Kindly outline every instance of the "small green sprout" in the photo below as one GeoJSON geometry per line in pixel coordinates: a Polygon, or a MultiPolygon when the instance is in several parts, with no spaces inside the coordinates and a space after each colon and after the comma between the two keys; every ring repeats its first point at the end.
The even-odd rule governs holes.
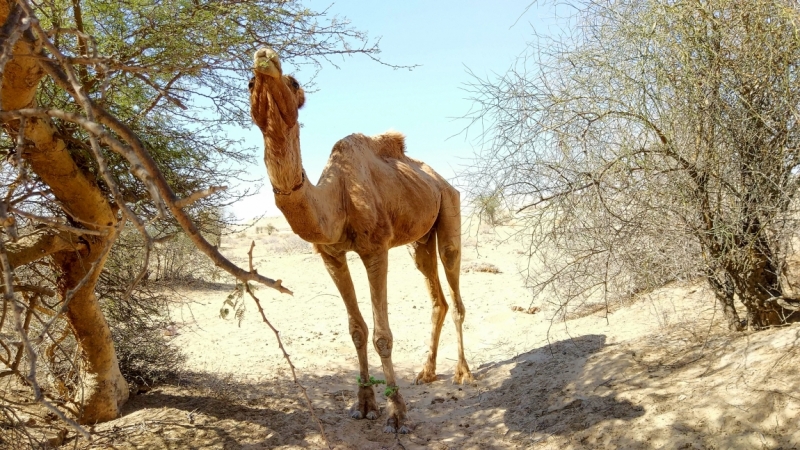
{"type": "Polygon", "coordinates": [[[375,379],[374,377],[370,376],[369,380],[366,382],[362,382],[360,377],[357,378],[358,385],[361,387],[370,387],[376,385],[382,384],[386,384],[387,383],[383,380],[375,379]]]}
{"type": "Polygon", "coordinates": [[[387,397],[391,397],[397,393],[398,391],[398,387],[396,386],[387,386],[383,394],[387,397]]]}

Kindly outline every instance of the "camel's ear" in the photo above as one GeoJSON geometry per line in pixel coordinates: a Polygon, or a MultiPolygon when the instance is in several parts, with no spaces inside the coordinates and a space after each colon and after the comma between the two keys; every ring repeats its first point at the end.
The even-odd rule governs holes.
{"type": "Polygon", "coordinates": [[[305,98],[304,91],[300,86],[297,80],[291,75],[287,75],[286,78],[289,84],[294,91],[296,96],[298,109],[302,108],[305,102],[305,98]]]}

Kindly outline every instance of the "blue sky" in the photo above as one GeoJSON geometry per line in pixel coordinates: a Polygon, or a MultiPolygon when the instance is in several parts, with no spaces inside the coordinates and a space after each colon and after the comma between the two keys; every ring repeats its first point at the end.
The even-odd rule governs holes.
{"type": "MultiPolygon", "coordinates": [[[[351,133],[378,134],[388,130],[396,130],[406,135],[407,153],[412,157],[423,160],[448,179],[452,179],[474,154],[473,144],[461,132],[467,122],[457,119],[469,111],[471,104],[463,87],[472,80],[466,68],[483,77],[505,73],[523,51],[532,34],[532,27],[539,27],[552,13],[535,5],[525,12],[532,0],[468,1],[411,1],[393,2],[339,1],[335,3],[313,0],[306,3],[311,10],[322,10],[330,5],[329,14],[349,19],[355,28],[365,31],[374,39],[380,37],[381,59],[391,64],[419,66],[411,70],[389,68],[362,56],[350,57],[335,60],[339,68],[327,64],[316,77],[316,91],[307,95],[306,106],[300,111],[302,151],[304,166],[310,179],[316,182],[335,142],[351,133]]],[[[270,216],[279,215],[267,182],[260,195],[238,202],[231,209],[238,219],[245,220],[266,213],[270,216]]],[[[263,148],[260,131],[254,125],[243,132],[248,145],[263,148]]],[[[301,85],[311,76],[286,63],[283,71],[295,74],[301,85]]],[[[266,180],[266,170],[263,163],[249,169],[252,178],[266,180]]]]}

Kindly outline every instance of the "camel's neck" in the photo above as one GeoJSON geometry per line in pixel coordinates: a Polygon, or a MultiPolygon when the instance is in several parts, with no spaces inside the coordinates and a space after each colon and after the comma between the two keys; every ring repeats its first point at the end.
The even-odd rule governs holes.
{"type": "Polygon", "coordinates": [[[269,178],[275,193],[276,204],[283,213],[295,233],[305,240],[314,243],[336,243],[341,233],[341,224],[335,218],[340,205],[332,200],[342,198],[335,192],[337,185],[326,183],[320,186],[314,186],[304,176],[300,147],[299,124],[297,120],[297,111],[302,102],[301,97],[289,90],[283,79],[256,75],[251,91],[251,114],[264,135],[264,158],[269,178]]]}
{"type": "Polygon", "coordinates": [[[276,139],[265,133],[265,160],[270,180],[275,191],[275,202],[286,218],[293,231],[306,241],[314,243],[328,244],[337,242],[341,232],[341,220],[337,220],[335,214],[339,206],[334,200],[342,197],[333,192],[338,185],[325,183],[319,186],[313,185],[304,174],[300,150],[298,124],[284,137],[276,139]]]}
{"type": "Polygon", "coordinates": [[[306,181],[302,187],[290,195],[275,194],[275,202],[286,218],[293,231],[304,240],[312,243],[323,244],[332,244],[338,242],[342,232],[342,217],[337,218],[335,213],[339,206],[332,204],[331,199],[338,197],[326,195],[325,190],[306,181]]]}

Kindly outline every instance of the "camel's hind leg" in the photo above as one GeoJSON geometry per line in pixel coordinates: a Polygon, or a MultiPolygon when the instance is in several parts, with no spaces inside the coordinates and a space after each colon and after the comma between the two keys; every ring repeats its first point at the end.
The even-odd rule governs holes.
{"type": "Polygon", "coordinates": [[[424,276],[432,303],[432,328],[429,353],[421,371],[415,379],[415,384],[427,383],[436,381],[436,364],[438,345],[441,330],[448,308],[440,283],[438,273],[436,249],[436,231],[432,230],[426,237],[408,246],[415,260],[416,267],[424,276]]]}
{"type": "Polygon", "coordinates": [[[462,326],[465,315],[465,309],[460,294],[459,282],[461,263],[461,221],[459,192],[451,188],[443,191],[442,204],[437,222],[437,238],[439,253],[450,289],[450,293],[453,303],[452,317],[456,328],[458,343],[458,360],[452,382],[458,384],[475,382],[467,363],[464,352],[462,326]]]}
{"type": "Polygon", "coordinates": [[[368,328],[359,310],[356,296],[345,253],[330,255],[320,248],[320,254],[328,271],[343,299],[347,310],[349,325],[349,331],[357,352],[359,367],[359,377],[363,384],[359,386],[357,402],[352,405],[350,412],[351,417],[357,419],[367,418],[374,421],[379,415],[379,410],[375,398],[373,387],[367,383],[369,379],[369,369],[367,359],[368,328]]]}

